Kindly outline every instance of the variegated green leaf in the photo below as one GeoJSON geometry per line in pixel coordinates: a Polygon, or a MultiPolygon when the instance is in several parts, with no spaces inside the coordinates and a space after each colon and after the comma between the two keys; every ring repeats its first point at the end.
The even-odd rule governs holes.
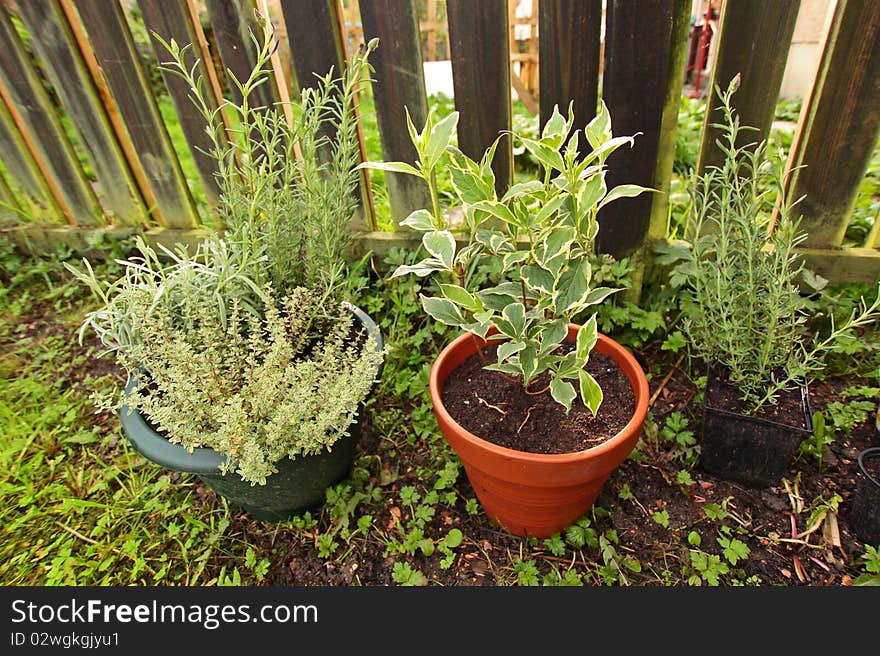
{"type": "Polygon", "coordinates": [[[585,300],[583,305],[587,306],[594,305],[602,302],[609,296],[614,293],[621,291],[620,289],[616,289],[604,287],[597,287],[590,291],[585,300]]]}
{"type": "Polygon", "coordinates": [[[432,257],[424,259],[415,265],[401,265],[396,268],[391,277],[393,278],[409,274],[414,274],[418,276],[423,277],[435,272],[446,270],[446,268],[441,261],[432,257]]]}
{"type": "Polygon", "coordinates": [[[550,118],[545,124],[541,134],[542,141],[549,141],[557,149],[562,145],[568,133],[570,127],[559,111],[559,106],[555,105],[550,118]]]}
{"type": "Polygon", "coordinates": [[[560,171],[565,170],[565,165],[562,157],[558,151],[551,147],[535,140],[519,136],[518,139],[533,156],[547,169],[554,169],[560,171]]]}
{"type": "Polygon", "coordinates": [[[505,204],[497,201],[486,200],[472,204],[472,207],[483,211],[502,220],[510,225],[518,225],[517,218],[505,204]]]}
{"type": "Polygon", "coordinates": [[[518,366],[508,363],[494,363],[483,366],[484,369],[492,371],[497,371],[511,375],[516,376],[520,375],[520,370],[518,366]]]}
{"type": "Polygon", "coordinates": [[[421,303],[423,308],[432,318],[444,324],[454,326],[461,326],[467,323],[458,307],[448,299],[435,297],[430,297],[420,294],[421,303]]]}
{"type": "Polygon", "coordinates": [[[505,361],[526,347],[524,342],[516,340],[510,340],[499,344],[497,351],[497,357],[499,362],[505,361]]]}
{"type": "Polygon", "coordinates": [[[441,291],[445,297],[457,305],[465,308],[471,311],[478,311],[482,309],[482,304],[477,297],[473,295],[463,288],[457,285],[451,284],[440,283],[440,287],[441,291]]]}
{"type": "Polygon", "coordinates": [[[402,227],[403,225],[422,232],[435,230],[435,227],[432,215],[426,209],[420,209],[414,211],[401,222],[402,227]]]}
{"type": "Polygon", "coordinates": [[[567,196],[563,194],[559,194],[542,206],[535,217],[535,224],[541,226],[552,216],[557,212],[566,200],[567,196]]]}
{"type": "Polygon", "coordinates": [[[425,154],[425,158],[429,167],[434,165],[439,160],[446,148],[451,142],[452,136],[458,123],[459,115],[458,111],[454,111],[432,126],[428,136],[425,154]]]}
{"type": "Polygon", "coordinates": [[[622,198],[635,197],[646,191],[655,191],[655,190],[637,185],[633,184],[618,185],[611,190],[607,194],[599,203],[597,208],[600,209],[604,206],[617,199],[622,198]]]}
{"type": "Polygon", "coordinates": [[[525,348],[518,353],[518,356],[524,380],[523,384],[527,385],[537,371],[538,363],[536,349],[534,344],[527,344],[525,348]]]}
{"type": "Polygon", "coordinates": [[[610,114],[604,101],[601,99],[599,113],[589,122],[584,131],[588,141],[594,150],[599,148],[611,138],[612,131],[610,114]]]}
{"type": "Polygon", "coordinates": [[[593,376],[584,370],[580,370],[578,373],[581,398],[584,404],[592,413],[595,417],[603,400],[603,393],[600,386],[593,376]]]}
{"type": "Polygon", "coordinates": [[[521,268],[520,273],[523,280],[530,289],[536,290],[545,294],[553,294],[554,277],[550,272],[537,265],[530,264],[521,268]]]}
{"type": "Polygon", "coordinates": [[[562,379],[557,378],[550,381],[550,391],[552,398],[566,408],[566,413],[570,412],[572,402],[576,397],[576,393],[572,384],[562,379]]]}
{"type": "Polygon", "coordinates": [[[565,319],[557,319],[544,327],[541,331],[541,354],[551,353],[557,346],[563,342],[568,333],[568,326],[565,319]]]}
{"type": "Polygon", "coordinates": [[[502,310],[502,315],[511,325],[514,329],[517,337],[524,335],[526,326],[526,311],[524,305],[520,302],[516,302],[508,305],[502,310]]]}
{"type": "Polygon", "coordinates": [[[566,269],[562,274],[556,284],[556,295],[554,299],[556,314],[561,316],[583,303],[589,293],[588,280],[589,276],[588,265],[584,259],[566,269]]]}
{"type": "Polygon", "coordinates": [[[596,315],[594,313],[587,322],[582,325],[578,332],[576,340],[576,353],[578,361],[586,362],[589,355],[598,340],[598,335],[596,315]]]}
{"type": "Polygon", "coordinates": [[[453,264],[456,245],[454,237],[450,231],[446,230],[428,232],[423,235],[422,242],[427,251],[442,262],[446,269],[451,269],[453,264]]]}
{"type": "Polygon", "coordinates": [[[360,164],[355,168],[360,169],[375,169],[395,173],[399,173],[411,175],[423,178],[423,173],[413,166],[403,162],[378,162],[368,161],[360,164]]]}

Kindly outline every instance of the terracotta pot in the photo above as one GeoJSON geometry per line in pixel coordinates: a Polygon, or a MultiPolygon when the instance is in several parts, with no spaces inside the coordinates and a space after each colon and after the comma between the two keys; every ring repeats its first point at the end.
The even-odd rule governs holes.
{"type": "MultiPolygon", "coordinates": [[[[561,531],[580,517],[593,505],[610,473],[626,459],[637,443],[648,407],[649,387],[643,370],[635,358],[620,344],[601,334],[594,350],[613,359],[627,376],[635,397],[635,408],[632,418],[618,434],[601,444],[583,451],[560,454],[539,454],[519,451],[497,445],[471,433],[454,420],[443,405],[441,394],[446,377],[487,342],[469,333],[459,337],[445,347],[434,362],[430,375],[429,386],[434,410],[443,436],[460,457],[471,484],[486,514],[512,534],[545,538],[561,531]]],[[[568,340],[574,341],[580,326],[569,323],[568,340]]],[[[614,403],[615,399],[605,397],[603,404],[614,403]]]]}

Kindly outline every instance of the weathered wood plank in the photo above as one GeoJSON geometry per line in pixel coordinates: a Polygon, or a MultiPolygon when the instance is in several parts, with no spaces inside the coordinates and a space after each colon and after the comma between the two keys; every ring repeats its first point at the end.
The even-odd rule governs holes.
{"type": "Polygon", "coordinates": [[[146,209],[124,155],[114,136],[113,130],[80,52],[74,45],[73,35],[57,0],[31,0],[18,5],[21,18],[33,37],[32,45],[41,59],[44,71],[59,97],[95,170],[99,192],[104,208],[113,221],[131,225],[138,224],[146,214],[146,209]]]}
{"type": "Polygon", "coordinates": [[[156,203],[148,209],[160,224],[178,228],[188,228],[198,224],[197,213],[178,159],[148,83],[119,3],[96,0],[78,0],[76,8],[107,87],[112,95],[115,106],[107,111],[118,111],[156,203]]]}
{"type": "MultiPolygon", "coordinates": [[[[241,82],[247,81],[256,63],[257,49],[254,38],[261,42],[263,35],[263,29],[259,24],[252,0],[205,0],[215,41],[227,76],[229,90],[236,104],[241,102],[241,94],[230,78],[230,72],[241,82]]],[[[270,106],[278,100],[278,94],[273,77],[267,82],[256,88],[251,96],[250,103],[252,107],[261,106],[270,106]]]]}
{"type": "Polygon", "coordinates": [[[720,131],[711,125],[721,120],[720,102],[715,91],[716,86],[726,89],[731,80],[739,73],[742,77],[740,89],[733,95],[732,104],[740,118],[741,124],[758,129],[742,132],[740,146],[767,139],[772,122],[801,0],[732,0],[723,3],[715,58],[714,62],[697,170],[700,174],[709,166],[719,166],[725,157],[715,143],[720,131]]]}
{"type": "Polygon", "coordinates": [[[874,249],[868,248],[822,249],[803,248],[797,251],[802,255],[806,267],[829,280],[831,284],[842,283],[859,283],[876,284],[880,276],[880,252],[874,249]]]}
{"type": "Polygon", "coordinates": [[[30,61],[5,10],[0,12],[0,75],[2,82],[4,99],[15,123],[39,168],[43,171],[47,183],[69,224],[94,225],[102,222],[102,209],[83,172],[73,148],[30,61]]]}
{"type": "Polygon", "coordinates": [[[6,180],[6,176],[0,165],[0,223],[17,224],[21,223],[21,208],[12,190],[6,180]]]}
{"type": "Polygon", "coordinates": [[[33,160],[21,136],[11,118],[4,102],[0,99],[0,153],[2,153],[2,163],[8,173],[11,190],[16,197],[24,215],[21,219],[26,219],[38,223],[60,223],[65,221],[39,169],[33,160]]]}
{"type": "MultiPolygon", "coordinates": [[[[805,196],[796,208],[803,216],[801,228],[809,234],[805,245],[823,247],[841,245],[858,196],[859,186],[880,133],[880,3],[849,0],[840,0],[834,9],[817,78],[805,103],[801,122],[792,145],[790,164],[794,170],[789,186],[793,198],[805,196]]],[[[880,242],[874,241],[870,246],[880,246],[880,242]]]]}
{"type": "MultiPolygon", "coordinates": [[[[418,28],[418,15],[413,0],[359,0],[365,40],[379,37],[379,46],[371,56],[371,63],[375,70],[372,87],[383,156],[386,161],[400,161],[413,162],[418,158],[405,126],[407,108],[416,127],[421,129],[427,117],[427,102],[418,28]]],[[[414,210],[430,206],[430,196],[424,182],[412,176],[385,172],[385,176],[393,219],[398,222],[404,219],[414,210]]]]}
{"type": "Polygon", "coordinates": [[[637,184],[657,190],[662,193],[644,193],[637,197],[620,199],[602,209],[599,214],[600,227],[597,248],[621,257],[636,254],[648,240],[664,237],[665,217],[657,207],[665,207],[673,161],[675,126],[684,71],[684,63],[690,7],[690,0],[655,0],[649,3],[633,0],[610,0],[608,4],[603,89],[603,97],[610,112],[614,134],[620,136],[638,135],[632,148],[622,147],[608,159],[607,182],[609,189],[620,184],[637,184]]]}
{"type": "MultiPolygon", "coordinates": [[[[582,129],[596,114],[598,99],[599,56],[602,21],[602,0],[541,0],[539,7],[539,28],[540,124],[542,128],[552,115],[554,106],[559,105],[560,112],[565,115],[570,101],[573,102],[574,122],[575,129],[582,129]]],[[[581,139],[581,151],[589,150],[589,143],[581,139]]]]}
{"type": "MultiPolygon", "coordinates": [[[[198,59],[198,70],[205,80],[204,96],[211,110],[216,110],[218,103],[211,92],[208,68],[214,63],[202,59],[196,34],[187,8],[183,0],[176,2],[157,0],[139,0],[138,4],[146,27],[151,34],[151,42],[158,61],[162,63],[169,62],[172,58],[163,45],[153,36],[154,32],[168,43],[173,39],[182,47],[188,44],[193,44],[184,57],[188,68],[192,69],[198,59]]],[[[193,157],[207,202],[212,207],[216,207],[219,199],[219,188],[215,175],[217,168],[215,160],[206,153],[212,150],[212,142],[206,130],[207,122],[192,101],[189,88],[185,81],[178,76],[162,70],[162,75],[173,103],[190,151],[193,157]]]]}
{"type": "Polygon", "coordinates": [[[509,51],[508,10],[506,0],[487,0],[477,3],[460,0],[447,0],[447,12],[455,104],[460,116],[458,127],[458,147],[467,155],[478,160],[489,146],[500,136],[501,140],[495,154],[493,168],[496,178],[496,189],[503,194],[513,179],[512,142],[506,132],[511,129],[511,89],[509,51]]]}

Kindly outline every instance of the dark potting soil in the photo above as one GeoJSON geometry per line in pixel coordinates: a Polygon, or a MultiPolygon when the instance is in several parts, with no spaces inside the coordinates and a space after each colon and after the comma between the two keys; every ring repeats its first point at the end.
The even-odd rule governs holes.
{"type": "MultiPolygon", "coordinates": [[[[766,403],[755,416],[759,418],[795,428],[802,429],[807,429],[800,387],[780,392],[776,404],[766,403]]],[[[738,414],[747,414],[746,404],[742,401],[740,392],[737,386],[729,381],[725,373],[716,370],[710,380],[710,385],[707,389],[706,405],[712,408],[738,414]]]]}
{"type": "MultiPolygon", "coordinates": [[[[624,373],[611,358],[595,352],[590,357],[586,369],[596,380],[603,391],[604,399],[595,418],[578,396],[567,416],[563,406],[555,401],[547,390],[535,395],[526,393],[519,382],[499,372],[484,370],[484,364],[496,361],[497,344],[483,349],[485,363],[477,353],[470,357],[446,379],[442,393],[443,402],[450,415],[462,426],[472,433],[495,444],[520,451],[545,454],[571,453],[594,447],[613,437],[629,422],[634,410],[634,394],[624,373]]],[[[542,390],[549,384],[547,375],[543,374],[530,384],[530,390],[542,390]]]]}

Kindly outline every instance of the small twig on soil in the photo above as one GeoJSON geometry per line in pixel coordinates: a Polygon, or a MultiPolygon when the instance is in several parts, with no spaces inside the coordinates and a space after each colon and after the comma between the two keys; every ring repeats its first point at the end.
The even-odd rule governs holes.
{"type": "Polygon", "coordinates": [[[536,391],[530,391],[526,388],[524,388],[524,392],[528,395],[536,396],[544,393],[550,389],[549,385],[546,386],[540,390],[536,391]]]}
{"type": "Polygon", "coordinates": [[[684,354],[682,354],[663,379],[658,387],[649,399],[649,407],[652,407],[660,393],[665,387],[678,367],[679,367],[684,358],[684,354]]]}
{"type": "Polygon", "coordinates": [[[537,405],[531,405],[527,410],[526,415],[524,419],[519,426],[517,430],[517,434],[519,434],[521,430],[526,423],[529,419],[532,411],[536,406],[537,405]]]}
{"type": "Polygon", "coordinates": [[[479,402],[488,407],[495,410],[506,417],[507,412],[501,408],[497,405],[492,404],[488,402],[482,398],[474,392],[474,396],[476,397],[479,402]]]}
{"type": "Polygon", "coordinates": [[[589,568],[592,564],[584,560],[570,559],[548,555],[538,552],[537,553],[533,552],[534,556],[548,561],[564,563],[574,566],[577,565],[589,568]]]}

